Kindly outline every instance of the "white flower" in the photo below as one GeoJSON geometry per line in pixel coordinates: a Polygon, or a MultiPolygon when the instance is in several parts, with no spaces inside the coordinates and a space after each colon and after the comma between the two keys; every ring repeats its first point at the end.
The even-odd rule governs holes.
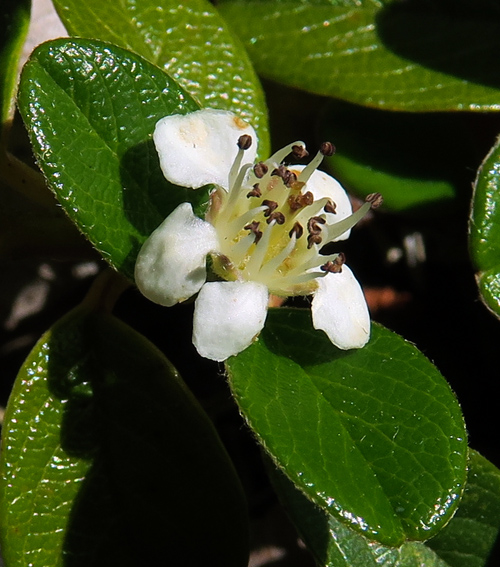
{"type": "Polygon", "coordinates": [[[254,164],[257,139],[253,128],[229,112],[214,110],[202,110],[190,114],[169,116],[158,121],[153,138],[165,178],[178,185],[195,188],[211,183],[215,184],[205,220],[196,217],[189,202],[179,205],[145,242],[137,258],[135,278],[140,291],[155,303],[170,306],[199,293],[195,303],[193,342],[199,353],[206,358],[221,361],[247,348],[263,328],[270,293],[281,297],[312,294],[312,317],[314,327],[325,332],[333,344],[342,349],[360,348],[367,343],[370,332],[370,319],[363,293],[351,270],[345,265],[343,254],[321,255],[320,250],[326,243],[347,238],[351,228],[373,206],[378,206],[381,200],[378,194],[370,195],[364,205],[354,213],[344,189],[335,179],[316,169],[325,155],[331,155],[335,149],[327,142],[307,166],[285,166],[282,161],[291,154],[296,158],[306,157],[305,145],[300,141],[286,146],[264,162],[254,164]],[[211,269],[220,281],[207,281],[206,256],[211,258],[211,269]]]}

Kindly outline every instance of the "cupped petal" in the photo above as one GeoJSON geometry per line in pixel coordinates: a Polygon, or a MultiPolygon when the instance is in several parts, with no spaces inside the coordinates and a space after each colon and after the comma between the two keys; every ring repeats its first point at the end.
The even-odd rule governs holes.
{"type": "Polygon", "coordinates": [[[150,236],[143,245],[138,255],[135,267],[135,281],[140,291],[153,302],[167,306],[171,306],[190,297],[199,291],[206,279],[206,257],[208,253],[218,251],[218,242],[216,232],[213,226],[195,216],[190,203],[181,203],[150,236]]]}
{"type": "Polygon", "coordinates": [[[329,273],[325,276],[318,278],[318,288],[314,295],[311,308],[313,325],[316,329],[323,330],[327,335],[332,343],[339,348],[344,350],[363,347],[368,341],[370,336],[370,317],[362,289],[351,271],[347,266],[343,264],[341,273],[329,273]]]}
{"type": "MultiPolygon", "coordinates": [[[[315,201],[325,198],[332,200],[336,206],[336,212],[326,216],[327,224],[333,224],[342,220],[352,214],[352,206],[346,191],[338,181],[323,171],[315,170],[307,182],[306,186],[302,190],[303,193],[310,191],[313,195],[315,201]]],[[[350,230],[348,230],[338,237],[333,241],[346,240],[350,234],[350,230]]],[[[303,170],[305,166],[301,165],[294,166],[291,169],[299,171],[303,170]]]]}
{"type": "Polygon", "coordinates": [[[216,184],[228,189],[228,179],[230,170],[239,149],[237,144],[240,136],[245,134],[251,136],[252,144],[244,153],[244,163],[251,163],[255,161],[258,141],[254,128],[231,112],[211,109],[205,109],[184,115],[171,115],[160,120],[156,125],[153,138],[159,156],[161,169],[167,180],[177,185],[195,189],[208,184],[216,184]]]}
{"type": "Polygon", "coordinates": [[[196,298],[193,325],[193,343],[200,355],[206,358],[217,361],[223,361],[248,347],[263,328],[267,313],[268,298],[269,294],[266,286],[256,282],[225,281],[223,282],[210,282],[205,284],[196,298]]]}

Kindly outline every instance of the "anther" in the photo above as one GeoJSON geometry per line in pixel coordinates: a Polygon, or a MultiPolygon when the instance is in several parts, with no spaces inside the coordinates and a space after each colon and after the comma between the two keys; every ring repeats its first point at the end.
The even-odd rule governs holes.
{"type": "Polygon", "coordinates": [[[374,209],[378,208],[383,202],[383,198],[381,194],[379,193],[373,193],[366,196],[365,201],[371,204],[371,208],[374,209]]]}
{"type": "Polygon", "coordinates": [[[267,220],[268,225],[269,224],[273,221],[274,221],[279,225],[283,225],[285,221],[285,217],[283,213],[279,211],[275,211],[270,214],[267,220]]]}
{"type": "Polygon", "coordinates": [[[326,272],[333,273],[342,273],[342,266],[345,262],[345,255],[341,252],[333,261],[329,261],[320,267],[321,270],[326,272]]]}
{"type": "Polygon", "coordinates": [[[291,238],[294,233],[296,235],[296,239],[298,239],[302,236],[304,231],[302,225],[297,221],[289,232],[289,237],[291,238]]]}
{"type": "Polygon", "coordinates": [[[265,163],[261,162],[260,162],[256,164],[255,164],[253,168],[254,173],[256,177],[260,179],[261,178],[268,172],[268,167],[265,163]]]}
{"type": "Polygon", "coordinates": [[[321,217],[315,216],[317,217],[311,217],[308,221],[307,226],[308,232],[312,235],[319,235],[321,232],[321,228],[319,225],[325,224],[326,220],[321,217]]]}
{"type": "Polygon", "coordinates": [[[252,138],[249,134],[245,134],[240,136],[237,143],[238,147],[242,150],[246,150],[250,148],[252,144],[252,138]]]}
{"type": "Polygon", "coordinates": [[[252,190],[248,193],[247,194],[247,198],[254,197],[260,197],[261,195],[262,194],[258,183],[256,183],[255,185],[254,183],[252,190]]]}
{"type": "Polygon", "coordinates": [[[290,186],[290,183],[296,181],[297,179],[296,175],[294,174],[283,165],[281,164],[278,168],[274,169],[271,175],[280,177],[283,181],[285,185],[290,186]]]}
{"type": "Polygon", "coordinates": [[[275,210],[278,206],[278,203],[274,201],[267,200],[263,200],[262,205],[263,206],[267,207],[267,211],[264,211],[264,215],[265,217],[269,217],[275,210]]]}
{"type": "Polygon", "coordinates": [[[305,147],[300,145],[296,145],[292,146],[292,153],[293,157],[297,159],[301,159],[307,157],[309,154],[305,147]]]}
{"type": "Polygon", "coordinates": [[[287,187],[292,188],[297,181],[297,176],[294,172],[290,171],[288,172],[288,176],[286,180],[284,180],[287,187]]]}
{"type": "Polygon", "coordinates": [[[263,234],[262,231],[258,230],[260,223],[261,222],[255,221],[244,226],[244,229],[252,232],[255,236],[255,238],[254,243],[257,244],[260,240],[261,239],[263,234]]]}
{"type": "Polygon", "coordinates": [[[336,203],[335,203],[332,201],[330,199],[324,207],[324,211],[327,213],[331,213],[336,214],[336,203]]]}
{"type": "Polygon", "coordinates": [[[335,153],[336,149],[334,145],[330,142],[323,142],[321,145],[319,150],[322,155],[329,157],[333,155],[335,153]]]}
{"type": "Polygon", "coordinates": [[[308,237],[308,244],[307,248],[310,249],[314,244],[318,244],[319,245],[322,241],[322,239],[320,235],[318,234],[310,234],[308,237]]]}
{"type": "Polygon", "coordinates": [[[312,205],[314,201],[314,197],[312,192],[308,191],[304,194],[292,195],[288,198],[288,205],[292,211],[296,211],[306,206],[312,205]]]}

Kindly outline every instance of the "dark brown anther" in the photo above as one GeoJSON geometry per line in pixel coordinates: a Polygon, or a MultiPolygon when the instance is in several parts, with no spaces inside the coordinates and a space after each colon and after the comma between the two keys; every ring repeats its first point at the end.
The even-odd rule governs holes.
{"type": "Polygon", "coordinates": [[[252,138],[249,134],[244,134],[239,137],[237,145],[242,150],[246,150],[250,148],[252,144],[252,138]]]}
{"type": "Polygon", "coordinates": [[[288,205],[292,211],[296,211],[306,206],[311,205],[314,201],[314,197],[312,192],[308,191],[304,194],[292,195],[288,198],[288,205]]]}
{"type": "Polygon", "coordinates": [[[263,200],[262,205],[263,206],[267,207],[267,211],[264,211],[264,215],[265,217],[269,217],[275,210],[278,206],[278,203],[274,201],[267,200],[263,200]]]}
{"type": "Polygon", "coordinates": [[[294,176],[296,182],[296,176],[289,170],[285,166],[281,164],[278,168],[274,169],[271,175],[280,177],[283,181],[285,185],[289,186],[290,181],[292,176],[294,176]]]}
{"type": "Polygon", "coordinates": [[[254,197],[260,197],[262,194],[258,183],[256,183],[255,185],[254,183],[252,190],[248,193],[247,194],[247,198],[254,197]]]}
{"type": "Polygon", "coordinates": [[[342,266],[345,262],[345,255],[341,252],[333,261],[329,261],[319,268],[323,271],[333,273],[342,273],[342,266]]]}
{"type": "Polygon", "coordinates": [[[371,204],[371,208],[374,209],[378,208],[383,202],[383,198],[381,194],[379,193],[373,193],[366,196],[365,201],[371,204]]]}
{"type": "Polygon", "coordinates": [[[326,220],[321,217],[315,216],[317,217],[311,217],[308,221],[307,225],[307,229],[311,236],[312,235],[319,235],[321,232],[321,227],[318,225],[322,225],[326,223],[326,220]]]}
{"type": "Polygon", "coordinates": [[[292,153],[293,157],[297,159],[301,159],[307,157],[309,154],[305,147],[300,145],[296,145],[292,146],[292,153]]]}
{"type": "Polygon", "coordinates": [[[295,222],[294,226],[292,228],[289,233],[290,239],[294,233],[296,235],[296,239],[298,239],[302,236],[304,231],[302,226],[299,222],[295,222]]]}
{"type": "Polygon", "coordinates": [[[315,244],[320,244],[322,240],[321,236],[318,234],[310,234],[308,237],[308,249],[313,248],[311,247],[315,244]]]}
{"type": "Polygon", "coordinates": [[[245,228],[243,229],[248,230],[252,232],[255,236],[255,238],[254,243],[257,244],[260,240],[262,236],[262,231],[258,230],[260,224],[257,220],[252,222],[243,227],[245,228]]]}
{"type": "Polygon", "coordinates": [[[324,211],[327,213],[331,213],[336,214],[336,203],[332,202],[334,201],[329,200],[327,204],[324,207],[324,211]]]}
{"type": "Polygon", "coordinates": [[[268,172],[268,167],[265,163],[261,162],[260,162],[255,165],[254,164],[253,170],[256,177],[260,179],[261,178],[268,172]]]}
{"type": "Polygon", "coordinates": [[[270,214],[267,220],[268,225],[269,224],[273,221],[274,221],[279,225],[283,225],[285,221],[285,217],[283,213],[278,211],[275,211],[270,214]]]}
{"type": "Polygon", "coordinates": [[[324,156],[329,157],[331,156],[335,153],[336,149],[334,145],[330,142],[323,142],[320,147],[320,151],[324,156]]]}
{"type": "Polygon", "coordinates": [[[286,180],[284,179],[286,186],[291,187],[297,182],[297,176],[294,172],[290,171],[288,172],[288,176],[286,180]]]}

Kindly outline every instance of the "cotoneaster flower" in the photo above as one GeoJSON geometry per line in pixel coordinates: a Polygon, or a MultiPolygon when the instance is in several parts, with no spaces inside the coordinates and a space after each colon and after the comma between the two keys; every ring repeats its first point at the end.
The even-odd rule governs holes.
{"type": "Polygon", "coordinates": [[[347,239],[352,226],[361,219],[372,206],[378,206],[382,200],[378,194],[369,196],[366,203],[354,213],[346,193],[337,180],[316,169],[325,155],[331,155],[335,149],[327,142],[307,166],[285,166],[286,157],[302,158],[307,155],[304,143],[297,141],[281,149],[265,161],[255,163],[257,138],[252,127],[229,112],[207,109],[184,115],[175,115],[164,118],[157,123],[153,138],[165,177],[174,184],[195,189],[208,184],[214,184],[205,219],[197,217],[189,203],[180,204],[151,235],[143,245],[136,262],[135,277],[138,288],[149,299],[161,305],[171,306],[198,294],[195,303],[193,327],[193,343],[201,356],[220,362],[248,347],[264,326],[270,294],[279,296],[312,295],[312,318],[314,327],[325,332],[333,344],[342,349],[361,348],[370,338],[370,318],[362,290],[341,253],[323,255],[319,252],[326,243],[347,239]],[[207,282],[207,256],[212,276],[207,282]]]}

